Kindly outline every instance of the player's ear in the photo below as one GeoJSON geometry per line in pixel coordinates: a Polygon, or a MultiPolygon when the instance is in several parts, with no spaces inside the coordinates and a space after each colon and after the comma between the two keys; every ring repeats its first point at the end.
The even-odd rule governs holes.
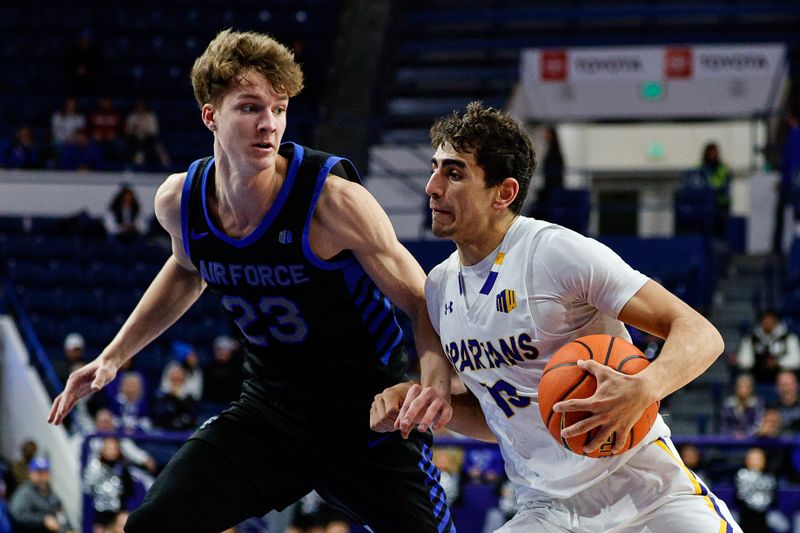
{"type": "Polygon", "coordinates": [[[213,132],[216,131],[216,125],[214,116],[215,110],[213,105],[207,103],[202,106],[201,111],[201,117],[204,123],[209,130],[213,132]]]}
{"type": "Polygon", "coordinates": [[[493,206],[498,209],[505,209],[515,200],[519,192],[519,182],[514,178],[508,177],[501,182],[497,188],[493,206]]]}

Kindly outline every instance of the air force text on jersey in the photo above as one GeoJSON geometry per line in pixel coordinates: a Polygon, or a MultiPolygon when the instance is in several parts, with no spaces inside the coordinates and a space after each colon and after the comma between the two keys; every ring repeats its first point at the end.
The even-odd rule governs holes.
{"type": "Polygon", "coordinates": [[[445,352],[458,372],[473,371],[515,366],[527,360],[533,360],[539,357],[539,350],[532,344],[536,341],[526,332],[518,335],[509,337],[483,341],[472,338],[442,344],[445,352]]]}
{"type": "Polygon", "coordinates": [[[261,264],[238,264],[199,260],[199,271],[202,279],[211,284],[238,287],[283,287],[299,285],[310,281],[303,264],[279,264],[275,265],[261,264]]]}

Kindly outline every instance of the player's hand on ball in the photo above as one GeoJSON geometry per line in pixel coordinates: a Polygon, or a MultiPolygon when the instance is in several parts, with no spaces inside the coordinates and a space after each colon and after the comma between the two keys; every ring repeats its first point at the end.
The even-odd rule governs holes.
{"type": "MultiPolygon", "coordinates": [[[[595,435],[584,448],[585,453],[590,453],[598,449],[615,431],[618,436],[626,436],[634,425],[638,421],[645,409],[656,401],[641,375],[629,375],[617,371],[593,360],[582,360],[577,363],[579,367],[593,374],[597,381],[597,389],[593,395],[584,399],[572,399],[559,402],[552,407],[555,412],[583,411],[592,413],[592,415],[563,429],[560,434],[565,438],[573,437],[584,434],[593,429],[598,428],[595,435]]],[[[625,445],[626,438],[617,438],[613,450],[613,454],[619,453],[625,445]]]]}
{"type": "Polygon", "coordinates": [[[412,384],[411,382],[403,382],[388,388],[375,396],[370,412],[370,427],[372,431],[384,433],[396,431],[395,423],[399,414],[407,393],[412,384]]]}
{"type": "Polygon", "coordinates": [[[408,391],[399,414],[395,423],[395,428],[401,431],[403,438],[407,438],[412,429],[416,426],[419,431],[423,432],[430,428],[435,431],[441,429],[449,422],[453,412],[450,403],[450,395],[437,390],[432,387],[423,387],[418,384],[413,384],[408,391]]]}
{"type": "Polygon", "coordinates": [[[55,398],[48,416],[48,422],[59,425],[80,399],[101,389],[115,378],[118,366],[108,358],[100,356],[93,361],[70,374],[63,392],[55,398]]]}

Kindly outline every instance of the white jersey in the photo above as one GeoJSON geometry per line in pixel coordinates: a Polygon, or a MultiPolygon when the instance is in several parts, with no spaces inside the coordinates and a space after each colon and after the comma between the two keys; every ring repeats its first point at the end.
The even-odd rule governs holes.
{"type": "MultiPolygon", "coordinates": [[[[457,252],[432,270],[426,282],[426,301],[433,325],[440,336],[444,351],[469,389],[479,400],[489,426],[497,438],[509,478],[516,486],[519,503],[554,498],[568,498],[595,484],[622,466],[634,455],[634,451],[610,458],[586,458],[564,448],[552,437],[542,421],[538,405],[538,385],[545,365],[558,348],[580,336],[601,333],[630,338],[623,324],[616,318],[623,307],[648,279],[599,242],[559,226],[520,216],[512,224],[499,247],[476,266],[462,266],[457,252]]],[[[660,437],[669,437],[669,429],[659,415],[653,427],[637,448],[660,437]]]]}

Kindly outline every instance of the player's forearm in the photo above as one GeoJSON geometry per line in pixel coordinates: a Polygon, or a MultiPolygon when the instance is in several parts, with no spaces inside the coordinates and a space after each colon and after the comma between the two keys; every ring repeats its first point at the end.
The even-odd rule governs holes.
{"type": "Polygon", "coordinates": [[[205,285],[197,273],[187,270],[178,264],[174,257],[170,257],[146,291],[137,305],[118,333],[105,349],[101,356],[113,359],[120,365],[126,360],[132,357],[156,338],[181,317],[201,295],[205,285]]]}
{"type": "Polygon", "coordinates": [[[479,440],[489,442],[497,442],[496,436],[490,430],[485,418],[484,414],[476,397],[469,392],[452,396],[451,401],[451,405],[453,409],[453,415],[446,428],[459,434],[479,440]]]}
{"type": "Polygon", "coordinates": [[[414,325],[414,335],[420,362],[420,384],[424,387],[431,387],[445,395],[450,395],[451,380],[453,369],[443,352],[438,337],[433,329],[426,311],[422,309],[417,315],[414,325]]]}
{"type": "Polygon", "coordinates": [[[653,396],[654,401],[662,399],[695,379],[708,369],[724,350],[724,342],[718,330],[704,318],[698,314],[694,316],[685,316],[674,319],[664,345],[657,359],[639,374],[647,384],[646,388],[653,396]]]}

